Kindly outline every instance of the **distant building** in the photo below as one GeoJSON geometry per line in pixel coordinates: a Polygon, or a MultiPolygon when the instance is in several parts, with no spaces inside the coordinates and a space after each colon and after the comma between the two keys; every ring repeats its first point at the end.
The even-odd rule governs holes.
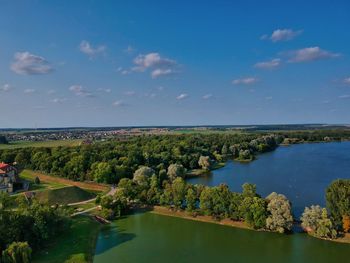
{"type": "Polygon", "coordinates": [[[15,167],[5,163],[0,163],[0,191],[4,191],[10,193],[12,193],[14,190],[14,184],[18,182],[19,180],[18,176],[18,172],[16,168],[15,167]]]}

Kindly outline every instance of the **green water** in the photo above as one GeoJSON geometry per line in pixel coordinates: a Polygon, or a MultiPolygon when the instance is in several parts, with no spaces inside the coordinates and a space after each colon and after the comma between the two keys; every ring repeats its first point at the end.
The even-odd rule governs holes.
{"type": "Polygon", "coordinates": [[[274,233],[258,232],[240,229],[208,223],[197,222],[184,219],[164,216],[148,213],[132,215],[117,221],[103,229],[99,235],[94,262],[142,263],[179,263],[192,262],[211,263],[215,262],[256,263],[292,263],[313,263],[350,262],[350,245],[320,240],[310,237],[305,234],[282,235],[274,233]]]}

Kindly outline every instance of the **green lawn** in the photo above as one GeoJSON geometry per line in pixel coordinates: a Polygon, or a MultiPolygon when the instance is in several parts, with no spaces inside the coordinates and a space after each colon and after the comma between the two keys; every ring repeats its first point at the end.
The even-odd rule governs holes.
{"type": "Polygon", "coordinates": [[[0,144],[0,150],[3,149],[12,149],[30,147],[52,147],[67,146],[71,147],[73,146],[77,146],[83,141],[80,139],[76,139],[72,140],[60,140],[40,141],[15,141],[11,142],[8,144],[0,144]]]}
{"type": "Polygon", "coordinates": [[[59,204],[66,204],[79,202],[91,199],[95,197],[96,196],[95,194],[75,186],[67,186],[62,188],[54,189],[50,189],[36,192],[36,198],[40,201],[44,202],[48,202],[50,205],[59,204]]]}
{"type": "Polygon", "coordinates": [[[70,228],[66,233],[62,233],[62,235],[55,238],[53,242],[49,244],[47,248],[43,248],[39,253],[33,255],[33,263],[63,263],[61,262],[70,263],[77,263],[92,262],[94,253],[97,236],[99,232],[101,225],[97,222],[90,218],[85,216],[79,216],[72,220],[72,224],[70,228]]]}
{"type": "Polygon", "coordinates": [[[42,182],[39,184],[38,185],[34,183],[35,177],[35,172],[28,170],[23,170],[20,174],[20,178],[30,182],[31,184],[29,190],[32,191],[39,191],[44,190],[61,188],[67,186],[67,185],[55,182],[42,182]]]}

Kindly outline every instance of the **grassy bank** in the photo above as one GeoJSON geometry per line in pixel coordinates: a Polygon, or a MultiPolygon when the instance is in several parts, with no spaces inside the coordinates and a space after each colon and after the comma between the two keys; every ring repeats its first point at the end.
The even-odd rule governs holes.
{"type": "Polygon", "coordinates": [[[234,227],[246,229],[252,229],[243,222],[239,221],[234,221],[230,219],[216,220],[212,218],[214,217],[208,216],[198,215],[194,217],[189,213],[185,211],[181,211],[177,210],[178,211],[171,210],[165,207],[159,206],[154,206],[152,211],[151,209],[151,213],[168,216],[178,217],[191,220],[196,221],[211,223],[234,227]]]}
{"type": "Polygon", "coordinates": [[[63,233],[50,243],[38,253],[34,254],[33,259],[34,263],[86,263],[92,262],[97,238],[101,225],[89,217],[85,216],[79,216],[72,220],[72,224],[66,233],[63,233]]]}
{"type": "Polygon", "coordinates": [[[44,202],[46,202],[51,205],[58,204],[66,205],[67,204],[81,202],[83,201],[92,199],[96,197],[96,195],[92,193],[75,186],[68,186],[63,188],[55,189],[51,189],[43,191],[39,191],[36,193],[36,197],[39,201],[44,202]]]}
{"type": "Polygon", "coordinates": [[[81,139],[76,139],[72,140],[59,140],[39,141],[14,141],[7,144],[0,144],[0,150],[3,149],[13,149],[29,147],[53,147],[66,146],[71,147],[80,145],[82,141],[81,139]]]}
{"type": "Polygon", "coordinates": [[[20,176],[28,180],[34,181],[35,177],[39,177],[40,181],[47,184],[56,185],[69,186],[67,185],[73,186],[75,186],[79,187],[83,189],[87,189],[93,191],[99,191],[106,192],[111,188],[107,185],[93,182],[87,182],[73,181],[65,178],[48,175],[43,173],[26,169],[21,172],[20,176]]]}

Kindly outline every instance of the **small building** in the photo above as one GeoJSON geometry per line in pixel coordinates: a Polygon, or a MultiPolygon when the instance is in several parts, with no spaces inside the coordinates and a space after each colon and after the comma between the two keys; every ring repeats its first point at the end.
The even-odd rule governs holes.
{"type": "Polygon", "coordinates": [[[14,166],[1,162],[0,165],[0,191],[3,191],[8,193],[12,193],[14,190],[14,184],[19,182],[18,171],[14,166]]]}

